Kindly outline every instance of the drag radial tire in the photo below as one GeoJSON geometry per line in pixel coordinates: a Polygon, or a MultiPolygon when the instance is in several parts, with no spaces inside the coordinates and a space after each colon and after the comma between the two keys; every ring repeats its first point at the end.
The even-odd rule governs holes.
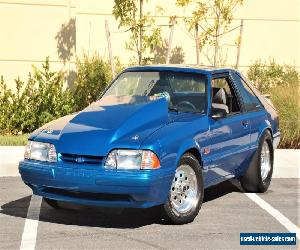
{"type": "Polygon", "coordinates": [[[54,200],[43,197],[43,201],[44,201],[51,207],[55,209],[60,209],[61,208],[56,200],[54,200]]]}
{"type": "Polygon", "coordinates": [[[197,215],[201,207],[203,199],[204,191],[203,179],[202,174],[202,169],[200,164],[193,154],[186,153],[181,158],[176,171],[174,178],[172,182],[168,199],[165,204],[161,206],[163,212],[163,216],[165,220],[169,223],[174,224],[183,224],[187,223],[192,222],[197,215]]]}
{"type": "Polygon", "coordinates": [[[247,171],[243,177],[241,177],[240,182],[243,188],[246,192],[250,192],[261,193],[266,192],[270,184],[272,176],[273,170],[274,153],[271,134],[267,129],[262,135],[257,149],[252,158],[247,171]]]}

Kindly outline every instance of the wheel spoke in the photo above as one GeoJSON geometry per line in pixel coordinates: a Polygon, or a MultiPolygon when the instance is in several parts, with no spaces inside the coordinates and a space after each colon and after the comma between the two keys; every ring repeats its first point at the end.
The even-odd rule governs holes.
{"type": "Polygon", "coordinates": [[[263,181],[267,178],[271,169],[270,151],[268,143],[265,141],[262,146],[261,153],[261,177],[263,181]]]}
{"type": "Polygon", "coordinates": [[[178,213],[185,213],[192,209],[197,203],[198,196],[199,190],[196,175],[193,169],[188,165],[182,165],[177,168],[171,187],[170,198],[171,204],[174,210],[178,213]]]}

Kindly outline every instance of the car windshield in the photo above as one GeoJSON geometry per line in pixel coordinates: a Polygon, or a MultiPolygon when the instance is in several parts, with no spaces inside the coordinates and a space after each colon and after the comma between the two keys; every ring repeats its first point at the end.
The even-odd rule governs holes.
{"type": "Polygon", "coordinates": [[[202,74],[179,72],[171,72],[167,71],[157,72],[139,72],[124,72],[117,78],[107,90],[103,96],[161,96],[166,97],[169,102],[169,109],[178,112],[191,112],[204,113],[206,110],[206,89],[207,83],[206,76],[202,74]]]}

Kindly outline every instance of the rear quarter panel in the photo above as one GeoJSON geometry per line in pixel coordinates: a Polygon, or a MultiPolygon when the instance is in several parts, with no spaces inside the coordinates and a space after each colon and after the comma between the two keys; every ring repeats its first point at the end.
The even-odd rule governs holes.
{"type": "MultiPolygon", "coordinates": [[[[268,126],[268,127],[271,131],[273,139],[273,143],[274,149],[278,146],[280,139],[279,118],[278,114],[276,110],[266,97],[263,96],[253,85],[244,75],[238,72],[238,73],[244,80],[255,94],[261,103],[264,109],[265,113],[265,122],[268,126]]],[[[262,123],[260,131],[264,132],[262,131],[265,129],[265,125],[263,124],[262,123]]]]}

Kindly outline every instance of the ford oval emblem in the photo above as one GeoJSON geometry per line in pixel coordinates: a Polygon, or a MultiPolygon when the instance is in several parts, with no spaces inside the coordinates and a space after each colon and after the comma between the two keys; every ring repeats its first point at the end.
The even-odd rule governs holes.
{"type": "Polygon", "coordinates": [[[48,134],[52,134],[53,132],[53,130],[49,128],[47,128],[42,131],[48,134]]]}

